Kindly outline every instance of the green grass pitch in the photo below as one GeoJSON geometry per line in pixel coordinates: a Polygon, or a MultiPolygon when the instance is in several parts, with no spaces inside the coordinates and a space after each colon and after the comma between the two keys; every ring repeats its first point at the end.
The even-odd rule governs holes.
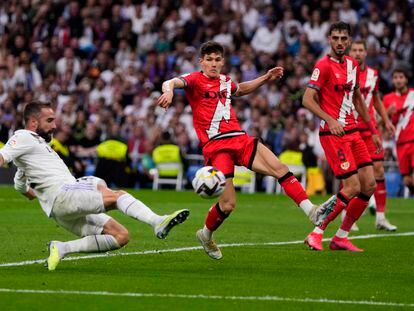
{"type": "MultiPolygon", "coordinates": [[[[139,252],[194,247],[199,246],[194,232],[203,225],[207,210],[213,202],[202,199],[190,192],[159,191],[135,191],[131,192],[161,215],[183,207],[191,210],[190,218],[171,232],[167,240],[157,240],[150,227],[127,217],[116,211],[109,213],[130,230],[131,242],[114,256],[62,261],[55,272],[49,272],[40,264],[4,266],[5,263],[18,263],[47,257],[46,244],[51,239],[67,240],[76,238],[44,215],[37,202],[30,202],[8,187],[0,188],[0,232],[2,248],[0,255],[0,310],[246,310],[414,310],[414,200],[388,199],[389,220],[398,226],[397,234],[375,231],[374,217],[368,214],[359,221],[360,231],[351,235],[368,235],[368,238],[355,240],[356,245],[365,249],[365,253],[332,252],[328,250],[328,243],[324,242],[325,252],[312,252],[301,242],[312,227],[302,211],[284,196],[238,194],[238,208],[214,236],[219,244],[246,243],[250,245],[236,245],[222,248],[223,259],[217,262],[209,258],[199,249],[143,254],[139,252]],[[270,245],[266,242],[295,242],[270,245]],[[120,253],[137,253],[122,257],[120,253]],[[33,292],[18,292],[26,289],[33,292]]],[[[330,238],[337,228],[337,221],[328,228],[326,238],[330,238]]],[[[326,198],[316,196],[313,201],[320,203],[326,198]]]]}

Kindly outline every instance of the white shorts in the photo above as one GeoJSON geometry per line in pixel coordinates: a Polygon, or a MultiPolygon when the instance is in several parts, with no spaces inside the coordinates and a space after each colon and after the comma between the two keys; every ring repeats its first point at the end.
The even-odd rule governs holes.
{"type": "Polygon", "coordinates": [[[56,197],[52,210],[51,217],[62,227],[80,237],[101,234],[105,223],[112,218],[105,214],[105,211],[102,194],[97,189],[97,184],[105,184],[104,180],[91,176],[79,178],[76,182],[69,184],[64,184],[56,197]]]}

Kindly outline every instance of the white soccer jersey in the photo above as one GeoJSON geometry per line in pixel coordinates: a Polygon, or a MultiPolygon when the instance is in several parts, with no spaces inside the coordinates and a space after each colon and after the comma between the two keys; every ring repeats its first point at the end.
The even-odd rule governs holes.
{"type": "Polygon", "coordinates": [[[3,158],[7,163],[12,161],[17,166],[18,170],[15,177],[15,188],[23,190],[25,185],[29,185],[34,191],[39,200],[42,208],[47,215],[50,216],[52,207],[57,193],[63,184],[77,181],[71,174],[68,168],[56,152],[47,144],[45,140],[36,133],[28,130],[17,130],[14,134],[0,151],[3,158]]]}

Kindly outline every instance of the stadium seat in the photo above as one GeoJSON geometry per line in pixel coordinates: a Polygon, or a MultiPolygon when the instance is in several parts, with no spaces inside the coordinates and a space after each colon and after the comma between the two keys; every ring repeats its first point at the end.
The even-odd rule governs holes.
{"type": "Polygon", "coordinates": [[[233,183],[235,187],[236,188],[240,188],[242,192],[253,193],[255,192],[256,180],[256,173],[242,166],[235,166],[235,169],[233,183]]]}
{"type": "Polygon", "coordinates": [[[161,145],[155,148],[153,152],[153,159],[156,167],[150,171],[152,172],[154,178],[153,183],[153,190],[158,190],[162,184],[171,185],[175,185],[175,189],[178,191],[181,191],[183,187],[183,167],[179,147],[170,143],[165,145],[161,145]]]}

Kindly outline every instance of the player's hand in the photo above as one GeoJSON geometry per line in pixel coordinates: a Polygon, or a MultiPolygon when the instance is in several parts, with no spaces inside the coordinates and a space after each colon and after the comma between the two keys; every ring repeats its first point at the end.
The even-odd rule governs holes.
{"type": "Polygon", "coordinates": [[[164,92],[159,98],[158,97],[157,104],[166,110],[168,109],[172,102],[173,96],[174,95],[172,91],[168,91],[170,92],[164,92]]]}
{"type": "Polygon", "coordinates": [[[389,121],[387,122],[385,122],[385,127],[389,135],[394,136],[395,132],[395,128],[393,124],[389,121]]]}
{"type": "Polygon", "coordinates": [[[387,112],[390,117],[392,115],[396,112],[397,108],[396,110],[396,105],[394,104],[392,104],[388,107],[387,112]]]}
{"type": "Polygon", "coordinates": [[[334,119],[327,121],[329,128],[332,134],[338,136],[343,136],[345,133],[343,126],[343,125],[336,120],[334,119]]]}
{"type": "Polygon", "coordinates": [[[268,80],[269,81],[273,81],[282,77],[283,77],[284,70],[283,67],[275,67],[271,69],[267,72],[268,80]]]}
{"type": "Polygon", "coordinates": [[[375,153],[378,154],[382,151],[382,144],[380,139],[378,135],[377,134],[373,134],[372,137],[372,139],[377,149],[376,149],[375,153]]]}

